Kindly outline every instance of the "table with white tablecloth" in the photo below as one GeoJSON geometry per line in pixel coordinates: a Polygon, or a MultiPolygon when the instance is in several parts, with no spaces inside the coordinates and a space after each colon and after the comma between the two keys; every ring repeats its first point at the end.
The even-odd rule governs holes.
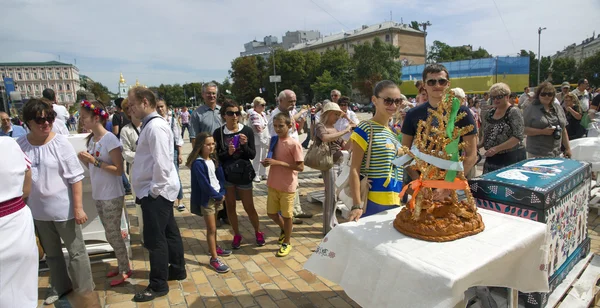
{"type": "Polygon", "coordinates": [[[466,290],[473,286],[497,286],[510,288],[525,292],[548,292],[548,275],[545,271],[547,253],[544,242],[546,228],[544,224],[478,208],[485,224],[485,230],[479,234],[454,241],[441,243],[428,242],[408,237],[394,229],[393,221],[400,209],[396,208],[382,213],[339,225],[330,231],[303,267],[308,270],[341,286],[347,295],[363,307],[444,307],[453,307],[462,302],[466,290]]]}

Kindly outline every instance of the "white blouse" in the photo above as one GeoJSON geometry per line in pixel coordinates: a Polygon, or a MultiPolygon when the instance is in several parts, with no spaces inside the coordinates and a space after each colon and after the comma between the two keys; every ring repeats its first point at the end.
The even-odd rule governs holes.
{"type": "Polygon", "coordinates": [[[13,138],[7,137],[0,137],[0,147],[3,151],[0,151],[0,188],[0,203],[19,197],[23,195],[23,188],[25,173],[26,171],[31,165],[30,161],[13,138]]]}
{"type": "Polygon", "coordinates": [[[139,136],[140,127],[137,128],[137,133],[133,125],[133,123],[129,123],[122,128],[120,132],[120,139],[123,149],[122,155],[126,162],[130,164],[133,164],[139,136]]]}
{"type": "MultiPolygon", "coordinates": [[[[125,191],[123,185],[123,181],[121,175],[117,176],[105,170],[96,167],[90,163],[88,165],[92,187],[92,198],[95,200],[111,200],[125,195],[125,191]]],[[[121,148],[121,144],[118,138],[111,132],[107,132],[96,143],[93,139],[90,139],[86,151],[97,159],[110,165],[114,165],[109,152],[117,148],[121,148]]]]}
{"type": "Polygon", "coordinates": [[[84,170],[78,159],[74,148],[68,140],[66,136],[57,134],[50,142],[40,146],[32,146],[25,135],[16,140],[22,150],[31,159],[32,183],[32,188],[27,203],[31,210],[34,219],[44,221],[66,221],[74,218],[74,213],[72,203],[72,192],[71,185],[84,179],[84,170]]]}

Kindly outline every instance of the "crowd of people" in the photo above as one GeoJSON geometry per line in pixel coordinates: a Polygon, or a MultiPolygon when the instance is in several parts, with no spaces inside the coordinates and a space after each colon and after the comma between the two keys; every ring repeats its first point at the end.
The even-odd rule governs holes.
{"type": "MultiPolygon", "coordinates": [[[[291,240],[294,225],[313,215],[302,210],[298,190],[298,175],[304,168],[304,150],[326,144],[333,166],[320,172],[324,184],[323,235],[338,224],[336,213],[337,196],[336,177],[340,174],[344,151],[350,152],[348,183],[352,201],[349,219],[354,221],[401,205],[399,195],[403,185],[420,177],[415,169],[393,165],[392,161],[402,153],[401,146],[412,147],[418,124],[440,105],[451,86],[450,74],[444,66],[432,63],[424,69],[416,98],[407,99],[393,81],[382,80],[375,85],[371,99],[376,111],[370,120],[360,121],[350,107],[350,98],[333,89],[330,98],[316,105],[296,108],[296,93],[287,89],[278,94],[278,107],[268,112],[264,98],[256,97],[248,110],[233,100],[218,100],[217,84],[204,84],[202,91],[204,104],[192,111],[186,108],[170,110],[166,102],[144,87],[133,87],[125,99],[115,100],[115,111],[99,100],[80,102],[74,123],[64,107],[57,104],[54,92],[47,88],[40,99],[32,98],[22,107],[23,126],[19,126],[5,113],[0,113],[1,127],[0,136],[0,167],[4,189],[0,195],[0,233],[3,237],[0,263],[8,264],[0,274],[0,289],[13,291],[0,293],[0,305],[10,307],[34,307],[37,303],[37,267],[39,256],[35,236],[36,231],[50,271],[50,288],[44,303],[51,304],[72,290],[84,297],[95,289],[88,255],[82,233],[82,226],[88,219],[82,204],[83,164],[89,169],[93,199],[108,241],[117,256],[117,267],[107,272],[111,286],[122,285],[132,274],[131,262],[120,230],[125,196],[131,189],[135,195],[144,246],[149,252],[150,269],[148,286],[132,298],[137,302],[150,301],[169,292],[168,280],[181,280],[187,278],[182,240],[172,209],[186,210],[178,166],[184,163],[191,172],[190,212],[204,218],[210,258],[208,265],[220,274],[231,270],[221,257],[230,255],[247,241],[240,232],[237,204],[239,199],[254,230],[254,245],[264,246],[268,240],[261,230],[260,219],[254,203],[254,184],[267,180],[267,214],[280,229],[276,256],[283,257],[292,253],[291,240]],[[66,137],[75,122],[78,132],[87,132],[86,150],[77,153],[66,137]],[[228,245],[217,243],[217,227],[229,224],[234,237],[228,245]],[[182,156],[186,129],[193,149],[187,159],[182,156]],[[63,243],[69,255],[68,265],[63,256],[63,243]],[[299,139],[300,132],[307,135],[302,145],[299,139]]],[[[518,98],[505,83],[495,83],[481,98],[467,95],[460,87],[452,89],[454,96],[462,102],[459,112],[466,114],[455,125],[460,128],[472,127],[461,139],[464,172],[467,177],[473,177],[482,152],[485,159],[483,172],[487,173],[531,157],[571,157],[569,141],[586,135],[585,121],[594,118],[600,104],[600,95],[590,95],[588,81],[583,78],[572,92],[568,83],[563,84],[559,94],[547,81],[518,98]]],[[[445,199],[449,192],[440,188],[434,192],[434,198],[445,199]]]]}

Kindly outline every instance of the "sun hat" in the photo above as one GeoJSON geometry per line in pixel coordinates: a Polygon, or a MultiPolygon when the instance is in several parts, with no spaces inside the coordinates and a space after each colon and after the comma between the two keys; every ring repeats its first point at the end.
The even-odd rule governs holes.
{"type": "Polygon", "coordinates": [[[338,104],[329,102],[331,103],[324,104],[322,112],[322,114],[324,114],[331,111],[336,111],[341,113],[343,112],[340,108],[338,104]]]}
{"type": "Polygon", "coordinates": [[[570,86],[569,82],[566,81],[562,83],[561,88],[566,88],[564,87],[569,88],[570,88],[570,86]]]}

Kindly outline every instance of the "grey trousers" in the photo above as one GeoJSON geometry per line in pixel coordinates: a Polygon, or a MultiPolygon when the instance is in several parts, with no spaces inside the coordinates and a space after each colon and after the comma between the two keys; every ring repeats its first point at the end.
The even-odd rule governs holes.
{"type": "Polygon", "coordinates": [[[298,189],[297,189],[295,193],[294,205],[293,210],[293,215],[295,216],[301,214],[305,213],[304,212],[301,206],[300,201],[298,189]]]}
{"type": "Polygon", "coordinates": [[[111,200],[96,200],[96,208],[105,231],[105,235],[109,243],[114,250],[118,263],[119,273],[126,273],[130,271],[128,252],[121,231],[121,223],[123,211],[124,197],[119,197],[111,200]]]}
{"type": "Polygon", "coordinates": [[[50,280],[51,286],[59,296],[72,289],[79,293],[86,293],[94,290],[95,286],[93,281],[89,257],[84,243],[81,226],[76,224],[74,219],[60,222],[33,220],[37,229],[40,242],[46,254],[46,261],[50,270],[50,280]],[[61,238],[65,245],[69,255],[69,261],[68,272],[62,250],[61,238]]]}
{"type": "Polygon", "coordinates": [[[334,168],[322,172],[325,190],[324,191],[324,195],[325,197],[323,205],[323,234],[327,234],[330,230],[338,224],[336,213],[336,208],[337,200],[335,194],[336,187],[335,184],[336,176],[336,172],[334,168]]]}

